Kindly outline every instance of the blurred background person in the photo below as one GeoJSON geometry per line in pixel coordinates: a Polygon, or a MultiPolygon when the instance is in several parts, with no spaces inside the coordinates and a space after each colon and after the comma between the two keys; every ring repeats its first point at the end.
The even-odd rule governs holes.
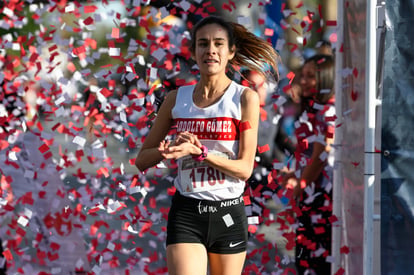
{"type": "Polygon", "coordinates": [[[318,42],[317,42],[316,46],[317,54],[330,55],[334,56],[334,50],[330,41],[326,40],[322,40],[318,42]]]}
{"type": "Polygon", "coordinates": [[[251,193],[252,209],[252,215],[262,216],[266,199],[271,197],[278,189],[269,185],[268,176],[274,168],[274,164],[278,163],[280,167],[285,166],[286,162],[295,152],[295,141],[287,133],[284,121],[286,117],[285,114],[286,109],[291,103],[289,98],[277,92],[277,84],[276,79],[272,79],[252,70],[244,69],[241,74],[241,84],[254,90],[258,93],[260,101],[260,114],[258,134],[258,148],[256,153],[255,166],[252,176],[249,178],[247,188],[251,188],[251,193]]]}
{"type": "Polygon", "coordinates": [[[283,127],[284,109],[290,103],[288,98],[277,92],[277,83],[275,80],[269,79],[256,72],[248,70],[244,70],[242,73],[242,77],[241,84],[251,88],[258,93],[260,100],[260,121],[258,146],[260,147],[269,145],[269,150],[257,153],[260,157],[260,164],[268,169],[272,169],[274,161],[284,162],[287,156],[286,153],[294,153],[294,145],[283,127]]]}
{"type": "Polygon", "coordinates": [[[296,266],[299,274],[330,274],[331,265],[325,258],[331,254],[331,224],[329,220],[332,214],[333,158],[333,149],[331,145],[334,139],[335,119],[334,96],[334,84],[335,72],[333,55],[316,54],[304,62],[300,77],[300,94],[301,114],[295,124],[297,141],[297,147],[295,152],[296,164],[296,170],[289,175],[284,183],[287,188],[292,190],[293,198],[292,203],[297,217],[296,240],[296,266]]]}

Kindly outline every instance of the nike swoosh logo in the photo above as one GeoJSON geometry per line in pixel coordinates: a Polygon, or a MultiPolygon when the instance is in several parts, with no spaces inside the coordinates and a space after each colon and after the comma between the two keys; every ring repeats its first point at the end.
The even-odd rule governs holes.
{"type": "Polygon", "coordinates": [[[230,242],[229,247],[232,248],[237,246],[245,242],[243,241],[239,241],[241,242],[235,242],[237,243],[230,242]]]}

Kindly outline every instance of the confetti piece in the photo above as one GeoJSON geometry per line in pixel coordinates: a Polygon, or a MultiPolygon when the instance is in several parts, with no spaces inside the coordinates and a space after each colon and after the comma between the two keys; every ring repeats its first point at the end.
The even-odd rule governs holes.
{"type": "Polygon", "coordinates": [[[354,102],[355,101],[358,99],[358,95],[359,93],[357,91],[353,90],[351,92],[351,98],[354,102]]]}
{"type": "Polygon", "coordinates": [[[255,225],[259,224],[259,218],[258,216],[254,216],[252,217],[248,217],[248,224],[251,225],[255,225]]]}
{"type": "Polygon", "coordinates": [[[352,71],[353,74],[355,78],[357,78],[359,73],[357,68],[354,68],[352,71]]]}
{"type": "Polygon", "coordinates": [[[249,121],[244,121],[246,122],[242,122],[240,125],[240,132],[250,129],[251,129],[251,125],[250,125],[249,121]]]}
{"type": "Polygon", "coordinates": [[[327,20],[326,22],[326,26],[337,26],[337,21],[333,20],[327,20]]]}
{"type": "Polygon", "coordinates": [[[120,56],[121,52],[120,48],[110,48],[109,51],[109,56],[120,56]]]}
{"type": "Polygon", "coordinates": [[[112,36],[112,38],[116,38],[116,39],[120,37],[120,33],[119,28],[112,28],[111,38],[112,36]]]}
{"type": "Polygon", "coordinates": [[[274,30],[269,28],[266,28],[264,32],[264,35],[267,36],[273,36],[274,34],[274,30]]]}
{"type": "Polygon", "coordinates": [[[88,17],[82,22],[86,25],[90,25],[94,23],[94,19],[92,17],[88,17]]]}
{"type": "Polygon", "coordinates": [[[28,219],[22,216],[20,216],[17,221],[21,226],[26,227],[28,225],[29,221],[28,219]]]}
{"type": "Polygon", "coordinates": [[[42,144],[38,149],[41,153],[44,153],[50,149],[46,144],[42,144]]]}
{"type": "Polygon", "coordinates": [[[250,17],[244,16],[239,16],[237,19],[238,23],[245,26],[250,26],[252,24],[251,19],[250,17]]]}
{"type": "Polygon", "coordinates": [[[76,136],[73,140],[72,142],[82,147],[84,147],[86,142],[86,139],[82,137],[78,136],[76,136]]]}
{"type": "Polygon", "coordinates": [[[6,249],[3,253],[3,255],[7,261],[11,261],[13,260],[13,256],[11,251],[8,249],[6,249]]]}
{"type": "Polygon", "coordinates": [[[84,13],[93,13],[98,9],[97,6],[93,5],[89,5],[91,6],[85,6],[83,7],[84,13]]]}
{"type": "Polygon", "coordinates": [[[340,253],[345,254],[349,254],[350,250],[348,246],[342,246],[340,249],[340,253]]]}
{"type": "Polygon", "coordinates": [[[266,144],[262,146],[258,146],[258,151],[259,153],[263,153],[270,150],[269,144],[266,144]]]}
{"type": "Polygon", "coordinates": [[[231,227],[233,224],[234,226],[234,222],[230,214],[227,214],[222,217],[222,218],[225,223],[227,227],[231,227]]]}

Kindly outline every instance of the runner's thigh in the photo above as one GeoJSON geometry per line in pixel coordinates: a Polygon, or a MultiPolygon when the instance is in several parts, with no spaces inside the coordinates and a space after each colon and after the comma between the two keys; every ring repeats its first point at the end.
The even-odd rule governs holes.
{"type": "Polygon", "coordinates": [[[207,274],[207,253],[205,248],[202,244],[194,243],[178,243],[176,244],[171,244],[167,246],[167,264],[169,275],[203,275],[207,274]]]}
{"type": "Polygon", "coordinates": [[[235,254],[223,254],[209,253],[208,255],[210,263],[210,275],[240,275],[242,272],[246,256],[246,252],[243,252],[235,254]]]}

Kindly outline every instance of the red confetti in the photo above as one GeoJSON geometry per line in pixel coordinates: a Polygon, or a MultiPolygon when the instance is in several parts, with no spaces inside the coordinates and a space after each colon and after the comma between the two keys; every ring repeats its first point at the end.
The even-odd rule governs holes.
{"type": "Polygon", "coordinates": [[[84,11],[84,13],[93,13],[98,9],[97,6],[93,5],[89,6],[85,6],[83,7],[84,11]]]}
{"type": "Polygon", "coordinates": [[[355,168],[359,166],[360,162],[351,162],[351,163],[355,168]]]}
{"type": "Polygon", "coordinates": [[[17,234],[22,237],[24,237],[26,234],[26,232],[23,228],[19,227],[16,229],[16,234],[17,234]]]}
{"type": "Polygon", "coordinates": [[[86,25],[90,25],[94,23],[94,19],[91,17],[89,17],[85,19],[83,23],[86,25]]]}
{"type": "Polygon", "coordinates": [[[222,8],[224,10],[229,10],[227,11],[232,12],[232,8],[230,7],[231,6],[225,3],[223,3],[222,8]]]}
{"type": "Polygon", "coordinates": [[[251,203],[250,196],[245,196],[243,197],[244,201],[244,204],[247,205],[251,205],[251,203]]]}
{"type": "Polygon", "coordinates": [[[8,142],[4,140],[0,140],[0,151],[3,150],[9,146],[9,143],[8,142]]]}
{"type": "Polygon", "coordinates": [[[331,224],[333,224],[338,221],[338,218],[334,215],[333,215],[328,218],[328,219],[331,224]]]}
{"type": "Polygon", "coordinates": [[[314,228],[315,234],[321,234],[325,233],[325,228],[323,227],[316,227],[314,228]]]}
{"type": "Polygon", "coordinates": [[[326,20],[326,25],[329,26],[337,26],[337,21],[333,20],[328,20],[327,22],[326,20]]]}
{"type": "Polygon", "coordinates": [[[355,101],[358,99],[358,92],[354,90],[352,90],[351,93],[351,98],[354,102],[355,101]]]}
{"type": "Polygon", "coordinates": [[[352,72],[355,78],[359,77],[358,76],[358,69],[356,68],[354,68],[352,72]]]}
{"type": "Polygon", "coordinates": [[[274,34],[274,30],[269,28],[266,28],[264,34],[266,36],[273,36],[274,34]]]}
{"type": "MultiPolygon", "coordinates": [[[[290,43],[286,43],[290,46],[291,46],[290,52],[294,52],[298,47],[299,46],[295,44],[288,42],[290,43]]],[[[293,28],[292,29],[293,31],[293,28]]]]}
{"type": "Polygon", "coordinates": [[[350,250],[348,246],[344,246],[340,248],[340,253],[345,254],[349,254],[350,250]]]}
{"type": "Polygon", "coordinates": [[[295,77],[295,73],[291,71],[287,74],[286,78],[287,77],[289,80],[289,84],[291,84],[295,77]]]}
{"type": "Polygon", "coordinates": [[[256,225],[248,225],[248,232],[252,233],[252,234],[256,233],[258,228],[257,227],[256,225]]]}
{"type": "Polygon", "coordinates": [[[263,153],[270,150],[269,144],[266,144],[262,146],[258,146],[258,151],[259,153],[263,153]]]}
{"type": "Polygon", "coordinates": [[[251,129],[251,125],[250,125],[249,121],[244,121],[246,122],[242,122],[240,125],[240,132],[242,132],[246,130],[251,129]]]}
{"type": "Polygon", "coordinates": [[[338,269],[338,271],[333,274],[335,275],[341,275],[345,274],[345,269],[343,269],[342,267],[338,269]]]}
{"type": "Polygon", "coordinates": [[[3,253],[2,253],[4,257],[7,261],[11,261],[13,260],[13,256],[10,250],[9,249],[5,249],[7,250],[3,251],[3,253]]]}
{"type": "Polygon", "coordinates": [[[120,33],[118,28],[112,28],[112,30],[111,37],[114,38],[119,38],[120,33]]]}

